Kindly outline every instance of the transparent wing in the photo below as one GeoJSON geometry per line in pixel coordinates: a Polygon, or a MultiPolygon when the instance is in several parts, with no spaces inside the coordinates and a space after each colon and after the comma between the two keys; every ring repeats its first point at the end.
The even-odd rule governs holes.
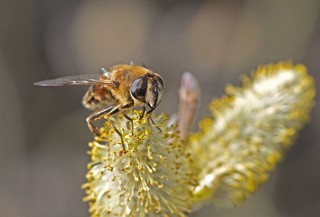
{"type": "Polygon", "coordinates": [[[34,85],[41,86],[60,86],[79,85],[96,85],[94,84],[108,85],[113,86],[113,83],[106,77],[100,74],[82,74],[84,75],[79,75],[63,77],[55,79],[41,81],[34,83],[34,85]]]}

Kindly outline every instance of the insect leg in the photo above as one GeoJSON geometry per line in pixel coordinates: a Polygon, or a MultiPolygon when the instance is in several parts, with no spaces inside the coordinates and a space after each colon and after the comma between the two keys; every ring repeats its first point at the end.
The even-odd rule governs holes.
{"type": "Polygon", "coordinates": [[[124,111],[125,108],[128,108],[133,106],[134,104],[132,103],[130,103],[120,107],[120,105],[118,106],[112,106],[108,108],[98,111],[97,111],[90,115],[87,119],[88,126],[91,131],[96,135],[99,136],[100,134],[98,129],[94,126],[92,122],[100,119],[103,117],[112,125],[116,132],[120,137],[124,153],[126,152],[122,135],[119,130],[115,127],[114,123],[108,118],[112,115],[120,111],[124,116],[125,118],[131,122],[131,131],[133,136],[133,131],[134,127],[132,118],[129,117],[124,111]]]}
{"type": "Polygon", "coordinates": [[[132,118],[127,115],[124,111],[125,108],[128,108],[133,106],[133,103],[132,103],[125,105],[120,108],[119,107],[119,111],[123,114],[125,118],[131,122],[131,132],[133,136],[134,127],[134,124],[132,118]]]}
{"type": "Polygon", "coordinates": [[[144,116],[146,109],[146,105],[144,103],[142,113],[140,116],[140,118],[141,120],[144,116]]]}
{"type": "Polygon", "coordinates": [[[122,146],[124,153],[126,153],[126,147],[125,149],[123,138],[121,132],[115,127],[114,123],[110,120],[109,121],[113,127],[115,131],[119,136],[120,137],[122,146]]]}
{"type": "Polygon", "coordinates": [[[87,117],[86,122],[87,120],[88,127],[93,134],[97,136],[101,135],[100,134],[99,131],[97,127],[93,125],[93,121],[99,120],[100,119],[106,114],[112,113],[116,113],[118,111],[118,107],[117,107],[112,106],[98,111],[96,111],[87,117]]]}
{"type": "Polygon", "coordinates": [[[156,108],[151,108],[147,113],[148,116],[149,114],[148,122],[149,126],[150,124],[149,120],[151,120],[152,124],[160,131],[158,132],[162,132],[162,130],[157,126],[152,118],[151,113],[152,115],[152,113],[155,109],[156,108]]]}
{"type": "Polygon", "coordinates": [[[123,109],[120,109],[120,111],[124,116],[125,118],[131,122],[131,132],[133,136],[133,132],[134,128],[132,117],[131,119],[127,114],[126,115],[123,109]]]}

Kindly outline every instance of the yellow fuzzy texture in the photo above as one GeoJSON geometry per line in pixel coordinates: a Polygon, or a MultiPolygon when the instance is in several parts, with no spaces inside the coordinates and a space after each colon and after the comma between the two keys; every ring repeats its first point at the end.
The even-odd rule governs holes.
{"type": "Polygon", "coordinates": [[[313,80],[307,73],[306,67],[302,65],[295,65],[290,62],[279,62],[281,63],[260,66],[250,77],[243,77],[243,86],[239,88],[228,85],[226,89],[226,96],[213,100],[210,106],[211,115],[200,122],[200,131],[191,136],[187,149],[192,154],[192,158],[197,159],[194,169],[197,173],[198,186],[194,188],[195,205],[207,202],[212,202],[219,206],[228,207],[242,204],[262,184],[268,179],[270,173],[281,159],[288,148],[292,143],[298,132],[309,119],[309,114],[312,107],[315,94],[313,80]]]}
{"type": "Polygon", "coordinates": [[[182,217],[190,211],[192,195],[191,190],[194,185],[190,155],[186,153],[181,142],[175,126],[166,126],[167,121],[167,117],[163,115],[158,116],[155,121],[158,126],[162,131],[152,124],[148,124],[147,117],[140,119],[141,111],[130,111],[126,113],[132,117],[134,124],[134,130],[132,135],[130,124],[132,124],[120,114],[115,116],[113,119],[114,124],[121,133],[126,147],[126,153],[123,152],[120,137],[115,132],[112,126],[107,121],[101,131],[101,135],[88,145],[92,148],[89,152],[92,161],[88,166],[89,170],[86,177],[88,181],[83,187],[88,195],[83,199],[89,202],[90,207],[89,211],[92,217],[119,216],[141,217],[148,216],[178,216],[182,217]]]}
{"type": "Polygon", "coordinates": [[[89,211],[92,217],[118,216],[124,217],[175,216],[185,217],[193,208],[208,202],[212,202],[219,206],[228,207],[241,204],[250,196],[268,179],[271,172],[282,158],[285,152],[293,143],[300,130],[309,119],[310,112],[315,94],[313,80],[308,74],[304,65],[295,65],[290,62],[280,62],[280,63],[261,66],[248,77],[244,76],[242,87],[227,86],[226,95],[219,99],[214,99],[210,105],[211,115],[201,121],[199,132],[191,135],[187,142],[181,140],[176,126],[168,126],[167,116],[161,115],[155,118],[156,127],[148,122],[148,117],[140,118],[141,111],[129,110],[127,114],[133,119],[134,130],[132,135],[130,122],[120,114],[114,115],[111,119],[121,134],[126,148],[126,153],[122,148],[121,140],[110,122],[106,121],[104,127],[100,128],[101,136],[96,138],[89,144],[91,161],[88,165],[87,182],[83,186],[87,196],[83,199],[89,203],[89,211]]]}

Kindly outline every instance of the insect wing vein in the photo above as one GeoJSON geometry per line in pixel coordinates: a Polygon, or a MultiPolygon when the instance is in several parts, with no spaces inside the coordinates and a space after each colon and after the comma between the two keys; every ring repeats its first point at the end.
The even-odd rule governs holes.
{"type": "Polygon", "coordinates": [[[70,76],[54,79],[41,81],[34,83],[34,85],[41,86],[60,86],[79,85],[93,85],[97,84],[113,86],[113,82],[106,78],[102,78],[102,75],[98,74],[86,74],[84,75],[80,75],[70,76]]]}

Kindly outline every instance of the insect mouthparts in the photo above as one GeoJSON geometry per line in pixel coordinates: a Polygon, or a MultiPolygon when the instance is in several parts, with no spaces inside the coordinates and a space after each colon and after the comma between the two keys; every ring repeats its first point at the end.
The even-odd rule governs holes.
{"type": "MultiPolygon", "coordinates": [[[[109,118],[113,115],[119,112],[123,114],[125,118],[131,122],[131,130],[133,135],[133,119],[126,115],[125,110],[131,107],[142,104],[143,108],[143,115],[147,106],[151,106],[147,114],[151,114],[159,104],[162,94],[163,82],[161,77],[157,74],[152,72],[144,67],[132,65],[116,65],[107,70],[105,68],[101,68],[101,74],[87,74],[70,76],[37,82],[33,85],[42,86],[59,86],[82,85],[90,86],[82,101],[84,106],[89,109],[94,111],[87,119],[87,124],[91,132],[96,136],[100,136],[99,128],[92,123],[103,118],[112,123],[109,118]]],[[[124,152],[125,150],[124,142],[120,131],[114,126],[113,126],[115,130],[120,137],[124,152]]]]}

